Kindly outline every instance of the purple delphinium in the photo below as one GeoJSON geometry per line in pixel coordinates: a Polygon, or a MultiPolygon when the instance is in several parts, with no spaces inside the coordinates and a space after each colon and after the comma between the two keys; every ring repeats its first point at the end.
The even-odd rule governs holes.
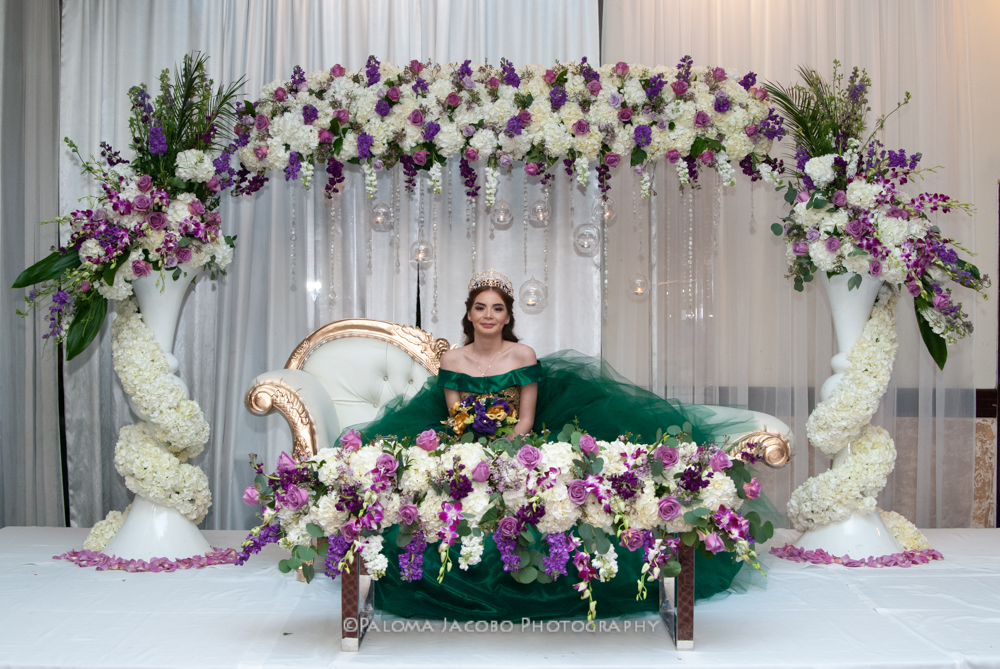
{"type": "Polygon", "coordinates": [[[374,142],[374,137],[365,133],[361,133],[357,139],[358,157],[362,159],[366,159],[371,157],[371,153],[370,151],[371,147],[374,142]]]}
{"type": "Polygon", "coordinates": [[[646,125],[639,125],[634,128],[633,134],[635,142],[638,147],[646,147],[651,143],[652,135],[650,126],[646,125]]]}
{"type": "Polygon", "coordinates": [[[324,564],[324,573],[332,579],[336,579],[340,574],[339,564],[346,555],[351,545],[342,535],[332,535],[328,537],[328,549],[324,564]]]}
{"type": "Polygon", "coordinates": [[[370,87],[377,83],[381,80],[380,70],[379,72],[380,63],[374,55],[370,55],[367,61],[366,66],[367,87],[370,87]]]}
{"type": "Polygon", "coordinates": [[[401,581],[414,582],[421,580],[423,575],[422,570],[424,555],[427,544],[422,531],[418,531],[412,538],[398,558],[399,563],[401,581]]]}
{"type": "MultiPolygon", "coordinates": [[[[268,524],[261,528],[259,532],[256,536],[252,534],[248,537],[237,556],[236,564],[241,565],[245,564],[251,555],[259,553],[266,545],[277,542],[279,538],[279,529],[277,523],[268,524]]],[[[331,548],[333,543],[331,537],[331,548]]]]}
{"type": "Polygon", "coordinates": [[[686,82],[690,82],[691,71],[693,66],[693,60],[691,56],[685,55],[680,61],[676,67],[678,72],[676,80],[681,80],[686,82]]]}
{"type": "Polygon", "coordinates": [[[303,89],[306,83],[306,78],[304,70],[301,66],[296,65],[293,70],[291,81],[291,86],[293,93],[303,89]]]}
{"type": "Polygon", "coordinates": [[[557,110],[565,104],[567,99],[567,94],[565,88],[562,86],[557,86],[550,90],[549,95],[553,110],[557,110]]]}
{"type": "Polygon", "coordinates": [[[613,489],[621,498],[626,500],[631,498],[637,494],[642,488],[642,483],[633,471],[627,471],[619,475],[608,476],[608,479],[613,489]]]}
{"type": "Polygon", "coordinates": [[[744,89],[748,91],[751,87],[755,85],[756,81],[756,75],[752,72],[748,72],[743,79],[738,82],[744,89]]]}
{"type": "Polygon", "coordinates": [[[503,79],[504,83],[515,88],[518,88],[520,84],[520,78],[517,74],[514,65],[509,61],[504,58],[501,61],[501,69],[504,75],[503,79]]]}
{"type": "Polygon", "coordinates": [[[301,168],[301,161],[298,153],[294,151],[289,153],[288,166],[283,170],[287,181],[298,179],[299,172],[301,168]]]}
{"type": "Polygon", "coordinates": [[[575,547],[576,543],[572,537],[567,533],[547,534],[545,538],[549,548],[549,556],[543,558],[544,573],[554,579],[555,581],[560,575],[567,575],[567,566],[570,556],[570,552],[575,547]]]}
{"type": "Polygon", "coordinates": [[[783,125],[783,118],[777,114],[774,108],[770,108],[767,117],[758,124],[759,132],[766,138],[773,141],[779,141],[785,136],[786,131],[783,125]]]}
{"type": "Polygon", "coordinates": [[[650,80],[650,84],[645,90],[648,100],[656,97],[660,94],[666,83],[664,75],[662,73],[655,76],[650,80]]]}
{"type": "Polygon", "coordinates": [[[339,192],[337,185],[345,181],[343,170],[343,164],[338,161],[335,157],[330,157],[327,162],[326,172],[330,175],[328,182],[324,189],[327,197],[332,199],[333,194],[339,192]]]}
{"type": "Polygon", "coordinates": [[[422,131],[422,136],[425,141],[432,141],[437,134],[440,130],[440,125],[433,121],[429,121],[431,122],[427,122],[422,131]]]}
{"type": "Polygon", "coordinates": [[[154,155],[162,155],[166,153],[168,147],[165,135],[161,127],[157,124],[152,127],[149,132],[149,141],[148,145],[150,153],[154,155]]]}

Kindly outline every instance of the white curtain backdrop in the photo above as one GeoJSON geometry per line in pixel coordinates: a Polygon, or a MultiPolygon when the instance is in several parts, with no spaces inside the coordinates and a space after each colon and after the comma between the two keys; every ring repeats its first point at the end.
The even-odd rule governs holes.
{"type": "MultiPolygon", "coordinates": [[[[408,247],[422,232],[438,251],[434,269],[421,274],[422,327],[457,342],[467,283],[474,270],[496,267],[519,285],[532,275],[550,285],[550,306],[538,316],[518,314],[517,332],[541,354],[568,347],[592,354],[600,353],[600,258],[581,257],[571,249],[572,222],[588,219],[597,188],[570,188],[563,173],[551,188],[549,232],[524,225],[524,207],[542,196],[536,179],[529,179],[526,192],[521,171],[501,180],[499,197],[510,203],[517,223],[508,230],[492,231],[484,208],[467,217],[458,169],[454,166],[441,196],[407,195],[398,175],[380,177],[378,198],[397,211],[394,233],[371,232],[360,172],[349,169],[345,191],[330,203],[323,196],[322,168],[308,194],[297,184],[273,181],[251,200],[225,202],[221,210],[226,234],[238,234],[235,257],[227,277],[218,282],[202,281],[189,296],[181,318],[175,348],[184,378],[213,428],[205,453],[195,460],[209,476],[215,502],[204,524],[211,528],[248,528],[254,511],[240,502],[243,487],[253,481],[247,455],[255,451],[272,467],[280,451],[291,447],[287,428],[279,417],[254,418],[243,409],[243,394],[254,375],[281,367],[294,346],[315,327],[341,317],[370,317],[412,324],[415,320],[417,274],[408,261],[408,247]]],[[[340,63],[349,70],[362,70],[369,53],[392,63],[414,60],[498,62],[503,55],[518,64],[599,58],[597,2],[474,1],[249,1],[121,3],[93,0],[63,4],[60,133],[72,137],[84,152],[96,152],[102,139],[127,148],[127,88],[139,82],[154,83],[160,69],[174,66],[187,51],[204,51],[216,81],[229,82],[245,74],[250,96],[271,80],[289,77],[296,64],[308,72],[340,63]]],[[[124,509],[130,495],[112,466],[118,428],[133,421],[112,367],[107,326],[100,340],[65,369],[71,523],[87,527],[113,509],[124,509]]],[[[60,210],[70,210],[79,197],[96,192],[67,151],[60,158],[60,210]]]]}
{"type": "MultiPolygon", "coordinates": [[[[654,185],[660,196],[653,203],[633,205],[635,186],[628,175],[614,186],[620,214],[609,238],[609,316],[602,341],[605,357],[643,384],[686,401],[741,404],[776,415],[794,427],[795,457],[786,469],[767,473],[766,492],[782,511],[792,490],[809,476],[827,469],[830,459],[806,445],[805,422],[815,400],[813,391],[831,372],[829,362],[835,352],[828,303],[819,285],[797,294],[785,278],[784,244],[768,229],[783,213],[784,201],[771,187],[741,179],[736,188],[720,191],[710,174],[695,195],[680,193],[670,165],[659,164],[654,185]],[[628,300],[627,282],[638,264],[653,285],[652,300],[628,300]]],[[[835,57],[847,68],[866,67],[874,82],[870,94],[873,121],[911,91],[915,100],[889,120],[882,138],[888,148],[923,152],[923,165],[947,168],[909,188],[949,194],[964,202],[973,201],[973,164],[977,149],[971,133],[971,97],[967,7],[962,0],[725,1],[624,0],[604,5],[602,59],[670,65],[689,53],[698,65],[733,67],[758,73],[758,81],[795,82],[799,65],[811,66],[829,77],[835,57]]],[[[893,435],[898,453],[895,471],[879,499],[881,508],[900,512],[921,527],[967,526],[971,522],[975,400],[973,338],[951,349],[945,373],[938,371],[919,338],[910,297],[900,298],[897,317],[900,343],[892,382],[876,420],[893,435]]],[[[975,218],[953,213],[935,220],[942,230],[975,251],[975,218]]],[[[955,293],[974,317],[976,295],[959,287],[955,293]]],[[[786,140],[778,153],[795,151],[786,140]]],[[[989,213],[991,201],[976,203],[989,213]]]]}

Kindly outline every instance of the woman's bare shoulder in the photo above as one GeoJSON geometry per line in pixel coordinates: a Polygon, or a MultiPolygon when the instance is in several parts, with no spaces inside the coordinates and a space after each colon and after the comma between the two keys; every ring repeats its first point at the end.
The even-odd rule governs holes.
{"type": "Polygon", "coordinates": [[[463,364],[468,357],[463,347],[455,349],[449,349],[442,354],[440,361],[441,368],[450,371],[459,372],[464,366],[463,364]]]}
{"type": "Polygon", "coordinates": [[[537,361],[537,358],[535,352],[530,346],[520,343],[515,343],[511,354],[518,367],[522,367],[534,365],[537,361]]]}

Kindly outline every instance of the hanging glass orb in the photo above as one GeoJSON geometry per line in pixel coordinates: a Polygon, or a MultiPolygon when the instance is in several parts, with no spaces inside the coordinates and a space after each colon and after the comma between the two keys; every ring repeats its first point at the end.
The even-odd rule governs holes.
{"type": "Polygon", "coordinates": [[[419,239],[410,246],[409,256],[411,264],[416,268],[420,270],[428,269],[432,265],[434,257],[434,248],[430,243],[423,239],[419,239]]]}
{"type": "Polygon", "coordinates": [[[577,253],[583,256],[588,257],[594,256],[598,252],[600,244],[601,233],[599,228],[591,223],[584,223],[574,229],[573,238],[574,247],[577,253]]]}
{"type": "Polygon", "coordinates": [[[550,210],[547,202],[543,199],[538,199],[529,208],[528,217],[529,223],[536,228],[543,228],[548,225],[550,216],[550,210]]]}
{"type": "Polygon", "coordinates": [[[606,227],[610,227],[614,222],[617,216],[614,199],[609,196],[604,195],[596,197],[592,210],[593,218],[595,223],[603,222],[606,227]]]}
{"type": "Polygon", "coordinates": [[[534,314],[541,312],[547,304],[547,291],[544,284],[532,277],[522,285],[519,291],[519,303],[525,313],[534,314]]]}
{"type": "Polygon", "coordinates": [[[513,225],[514,221],[513,213],[509,204],[503,200],[498,200],[493,206],[491,214],[491,220],[495,228],[499,230],[504,230],[508,229],[513,225]]]}
{"type": "Polygon", "coordinates": [[[388,232],[391,228],[391,210],[389,206],[381,201],[372,206],[370,223],[373,230],[377,232],[388,232]]]}
{"type": "Polygon", "coordinates": [[[628,285],[631,295],[636,298],[643,298],[649,293],[649,284],[647,279],[642,273],[636,273],[631,276],[628,281],[628,285]]]}

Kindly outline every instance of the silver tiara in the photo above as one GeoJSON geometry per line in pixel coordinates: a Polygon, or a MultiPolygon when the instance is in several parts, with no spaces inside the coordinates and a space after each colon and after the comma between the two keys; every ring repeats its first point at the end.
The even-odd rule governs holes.
{"type": "Polygon", "coordinates": [[[509,278],[493,269],[489,269],[478,273],[473,276],[469,284],[469,291],[485,286],[493,288],[497,288],[501,290],[511,297],[513,296],[513,287],[509,278]]]}

